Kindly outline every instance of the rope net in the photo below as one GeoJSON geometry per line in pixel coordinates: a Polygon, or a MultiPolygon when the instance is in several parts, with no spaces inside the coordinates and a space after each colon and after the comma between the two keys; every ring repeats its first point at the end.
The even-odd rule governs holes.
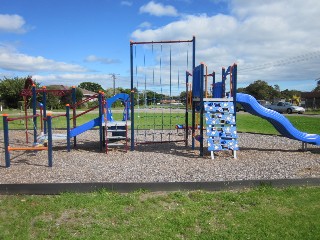
{"type": "Polygon", "coordinates": [[[135,72],[134,73],[135,103],[135,144],[184,141],[185,141],[185,129],[177,129],[176,126],[185,124],[185,115],[186,87],[185,72],[192,69],[188,69],[190,60],[189,57],[192,50],[192,43],[170,43],[148,44],[135,45],[133,59],[135,72]]]}

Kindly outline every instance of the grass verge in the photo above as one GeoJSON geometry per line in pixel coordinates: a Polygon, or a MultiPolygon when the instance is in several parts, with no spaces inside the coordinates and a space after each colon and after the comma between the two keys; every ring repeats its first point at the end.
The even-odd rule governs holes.
{"type": "Polygon", "coordinates": [[[125,194],[113,193],[103,190],[98,192],[83,194],[67,193],[55,196],[0,196],[0,239],[320,239],[320,187],[292,187],[281,189],[263,186],[243,191],[215,192],[192,191],[194,192],[151,193],[142,191],[125,194]]]}
{"type": "MultiPolygon", "coordinates": [[[[164,125],[164,129],[174,129],[176,124],[184,124],[184,113],[172,113],[170,118],[170,113],[157,113],[149,112],[147,113],[135,114],[135,124],[136,128],[149,129],[162,129],[162,125],[164,125]]],[[[256,116],[249,114],[237,114],[237,127],[238,131],[244,132],[268,134],[279,134],[275,128],[268,121],[256,116]]],[[[319,122],[320,118],[316,116],[292,115],[286,115],[290,122],[300,131],[309,133],[320,134],[320,127],[319,122]]],[[[66,128],[66,117],[61,117],[53,119],[52,125],[54,129],[59,128],[66,128]]],[[[77,126],[89,121],[97,117],[97,114],[85,114],[77,119],[77,126]]],[[[9,129],[25,129],[25,124],[24,120],[18,120],[9,123],[9,129]]],[[[113,113],[114,119],[117,120],[122,120],[122,113],[113,113]]],[[[28,128],[31,129],[33,128],[32,118],[28,122],[28,128]]],[[[3,129],[2,117],[0,119],[0,129],[3,129]]],[[[191,114],[189,114],[189,123],[191,126],[191,114]]],[[[37,128],[40,129],[40,122],[37,123],[37,128]]],[[[197,117],[195,122],[199,123],[199,119],[197,117]]],[[[71,122],[71,128],[72,126],[72,120],[71,122]]]]}

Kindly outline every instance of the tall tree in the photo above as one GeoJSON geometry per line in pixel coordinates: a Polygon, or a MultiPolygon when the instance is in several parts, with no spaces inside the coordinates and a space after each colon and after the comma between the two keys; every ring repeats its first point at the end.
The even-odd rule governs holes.
{"type": "MultiPolygon", "coordinates": [[[[70,92],[66,94],[60,98],[62,107],[63,107],[67,104],[71,104],[72,102],[72,93],[70,92]]],[[[76,100],[77,102],[81,101],[83,97],[83,93],[81,89],[79,88],[75,88],[76,100]]],[[[70,90],[72,89],[71,87],[70,90]]]]}
{"type": "Polygon", "coordinates": [[[253,96],[257,99],[266,100],[272,100],[275,98],[279,98],[281,97],[281,93],[276,90],[266,82],[261,80],[258,80],[256,81],[245,88],[246,93],[247,93],[253,96]]]}
{"type": "Polygon", "coordinates": [[[90,91],[97,93],[102,90],[103,90],[103,88],[100,84],[92,82],[83,82],[79,84],[78,87],[90,91]]]}
{"type": "Polygon", "coordinates": [[[320,85],[316,87],[311,91],[314,92],[320,92],[320,85]]]}
{"type": "Polygon", "coordinates": [[[0,98],[5,101],[6,105],[10,108],[18,108],[18,102],[23,100],[23,98],[20,94],[24,87],[25,82],[27,78],[21,78],[17,77],[13,78],[6,78],[6,77],[0,81],[0,98]]]}

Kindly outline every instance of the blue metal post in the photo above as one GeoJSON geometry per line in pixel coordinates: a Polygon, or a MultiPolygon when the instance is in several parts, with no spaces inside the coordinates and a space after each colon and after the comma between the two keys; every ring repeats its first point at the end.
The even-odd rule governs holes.
{"type": "Polygon", "coordinates": [[[52,118],[51,114],[48,114],[47,117],[48,131],[47,135],[48,133],[48,166],[51,167],[52,167],[53,163],[52,154],[52,118]]]}
{"type": "Polygon", "coordinates": [[[98,99],[99,105],[99,130],[100,146],[100,151],[102,151],[103,147],[103,128],[102,124],[103,116],[103,92],[99,91],[98,99]]]}
{"type": "MultiPolygon", "coordinates": [[[[234,109],[236,110],[236,103],[237,87],[237,64],[234,64],[232,70],[232,91],[231,89],[233,99],[234,109]]],[[[235,112],[235,121],[236,119],[236,115],[237,117],[236,111],[233,112],[235,112]]]]}
{"type": "MultiPolygon", "coordinates": [[[[72,99],[73,115],[73,128],[76,128],[77,124],[76,123],[76,90],[74,85],[72,88],[72,99]]],[[[76,147],[76,135],[74,138],[74,147],[76,147]]]]}
{"type": "Polygon", "coordinates": [[[188,146],[188,132],[189,128],[188,123],[189,125],[188,116],[188,99],[189,91],[188,93],[189,76],[191,75],[187,70],[186,72],[186,93],[185,106],[186,104],[185,113],[185,146],[188,146]]]}
{"type": "Polygon", "coordinates": [[[130,63],[131,81],[131,87],[130,98],[131,104],[130,102],[131,112],[131,146],[130,150],[133,151],[134,151],[134,92],[133,67],[133,43],[134,42],[130,41],[130,63]]]}
{"type": "Polygon", "coordinates": [[[196,38],[197,37],[193,36],[193,41],[192,39],[193,45],[193,53],[192,62],[193,60],[192,65],[193,70],[195,67],[195,57],[196,43],[196,38]]]}
{"type": "MultiPolygon", "coordinates": [[[[192,91],[191,97],[192,111],[192,117],[191,115],[192,121],[192,125],[191,130],[192,134],[191,145],[193,151],[195,148],[195,120],[196,120],[195,115],[195,101],[193,101],[194,95],[194,91],[192,91]]],[[[195,78],[195,72],[194,70],[196,69],[193,69],[193,78],[195,78]]]]}
{"type": "Polygon", "coordinates": [[[215,72],[213,70],[212,75],[212,84],[215,84],[215,72]]]}
{"type": "MultiPolygon", "coordinates": [[[[193,96],[194,91],[192,91],[191,101],[192,105],[192,148],[194,151],[195,145],[195,137],[194,139],[195,131],[195,104],[193,100],[194,96],[193,96]]],[[[193,36],[192,43],[193,43],[192,52],[193,52],[192,57],[192,69],[193,75],[192,73],[193,78],[195,77],[194,73],[195,67],[195,54],[196,44],[196,40],[195,36],[193,36]]]]}
{"type": "Polygon", "coordinates": [[[42,87],[43,91],[43,111],[44,127],[44,134],[47,134],[47,123],[46,116],[47,118],[47,113],[46,109],[47,109],[46,105],[47,101],[47,96],[46,87],[44,86],[42,87]]]}
{"type": "Polygon", "coordinates": [[[7,168],[10,167],[10,153],[8,148],[9,146],[9,135],[8,118],[8,114],[3,114],[3,123],[4,137],[4,141],[5,157],[5,163],[7,168]]]}
{"type": "Polygon", "coordinates": [[[66,114],[67,130],[67,150],[69,153],[71,148],[70,139],[70,105],[68,104],[66,104],[66,114]]]}
{"type": "Polygon", "coordinates": [[[37,115],[36,110],[37,105],[36,102],[36,87],[33,83],[32,88],[32,100],[33,116],[33,122],[34,138],[34,143],[38,142],[37,141],[37,118],[36,113],[37,115]]]}
{"type": "Polygon", "coordinates": [[[226,97],[225,96],[225,87],[226,75],[226,71],[224,67],[222,69],[222,90],[221,88],[222,94],[222,98],[226,97]]]}
{"type": "Polygon", "coordinates": [[[200,72],[200,78],[199,76],[200,82],[200,156],[203,156],[203,138],[204,140],[203,131],[203,123],[204,105],[203,99],[204,97],[204,65],[205,64],[201,63],[200,72]]]}
{"type": "Polygon", "coordinates": [[[213,70],[212,75],[212,90],[211,88],[212,92],[212,97],[214,97],[214,90],[215,80],[216,82],[215,77],[215,73],[213,70]]]}

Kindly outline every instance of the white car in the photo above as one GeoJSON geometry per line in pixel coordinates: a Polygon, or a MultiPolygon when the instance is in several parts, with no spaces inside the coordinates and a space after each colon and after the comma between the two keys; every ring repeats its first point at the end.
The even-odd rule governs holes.
{"type": "Polygon", "coordinates": [[[286,113],[290,114],[293,113],[297,113],[301,114],[305,112],[305,110],[304,108],[299,106],[295,106],[288,102],[278,102],[278,103],[274,105],[270,105],[264,106],[267,108],[276,111],[280,113],[286,113]]]}

